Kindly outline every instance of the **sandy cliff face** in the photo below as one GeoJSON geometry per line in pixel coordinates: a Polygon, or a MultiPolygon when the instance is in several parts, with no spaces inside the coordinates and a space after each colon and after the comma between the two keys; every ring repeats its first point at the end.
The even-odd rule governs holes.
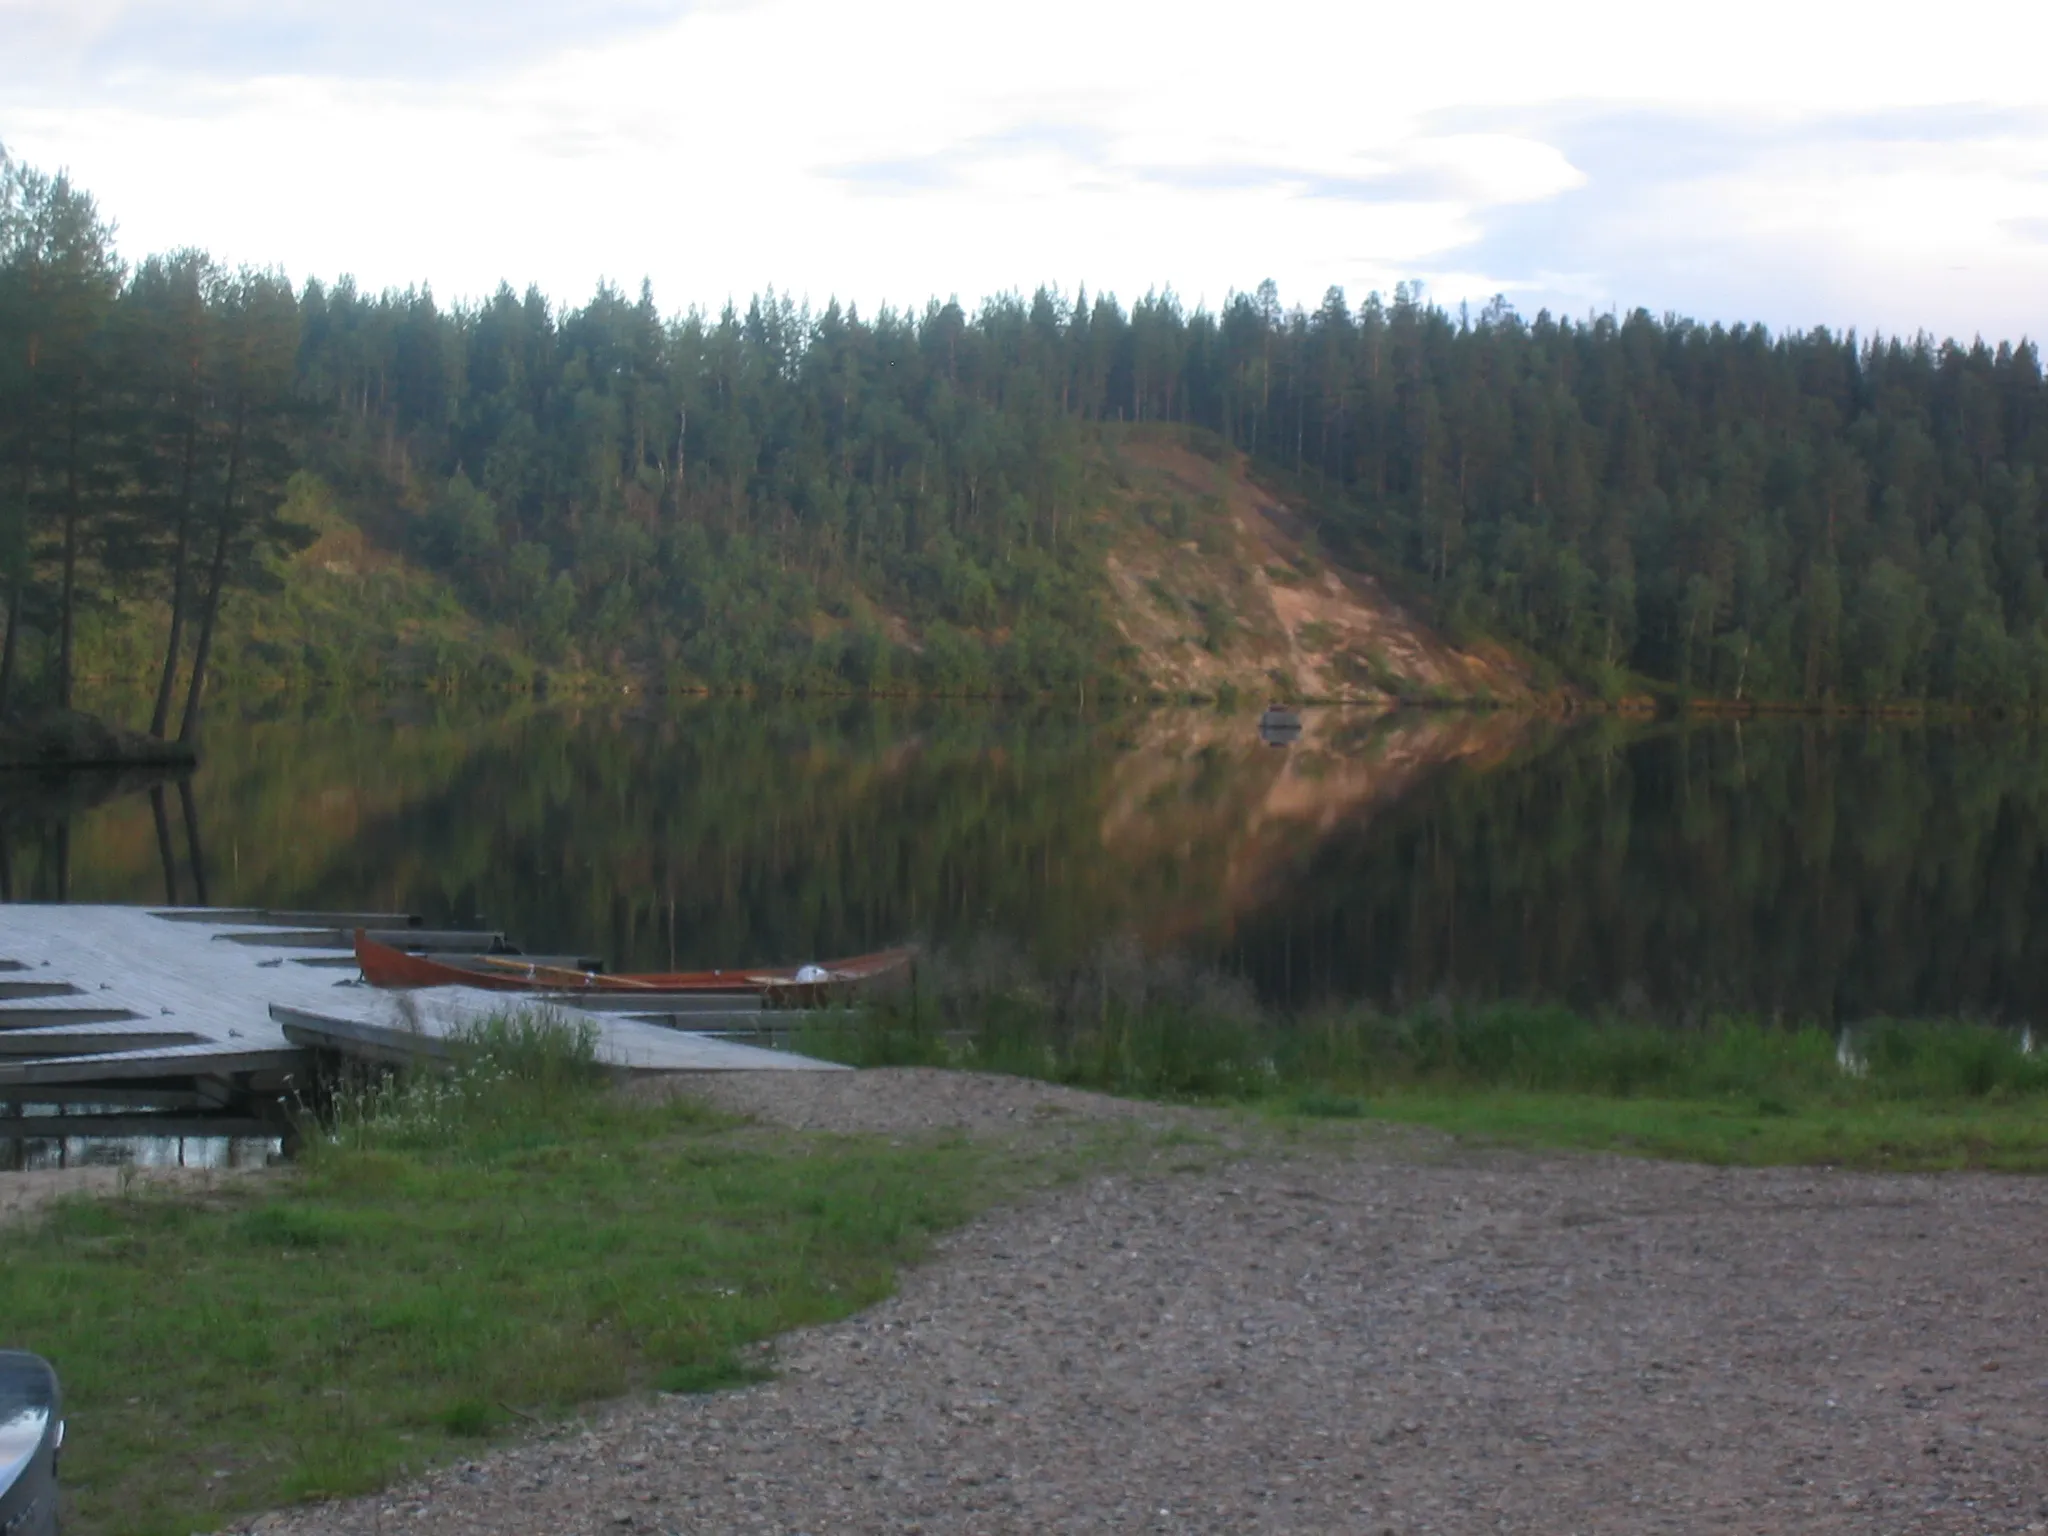
{"type": "Polygon", "coordinates": [[[1113,447],[1123,502],[1121,532],[1105,564],[1117,601],[1116,622],[1150,685],[1168,692],[1213,693],[1225,685],[1257,695],[1280,693],[1315,699],[1378,702],[1422,695],[1534,703],[1538,694],[1515,658],[1499,648],[1459,649],[1394,600],[1370,575],[1339,568],[1320,557],[1299,515],[1252,478],[1241,455],[1207,458],[1166,432],[1132,431],[1113,447]]]}

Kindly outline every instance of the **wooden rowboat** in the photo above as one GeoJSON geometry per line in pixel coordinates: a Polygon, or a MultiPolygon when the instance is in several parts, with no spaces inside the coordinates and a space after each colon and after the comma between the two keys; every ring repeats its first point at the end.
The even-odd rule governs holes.
{"type": "Polygon", "coordinates": [[[360,929],[355,932],[355,955],[365,981],[380,988],[462,986],[497,991],[545,994],[601,993],[730,995],[789,1004],[820,1003],[860,987],[907,972],[916,952],[908,947],[796,967],[633,974],[611,974],[538,963],[513,955],[469,955],[456,962],[410,953],[379,942],[360,929]]]}

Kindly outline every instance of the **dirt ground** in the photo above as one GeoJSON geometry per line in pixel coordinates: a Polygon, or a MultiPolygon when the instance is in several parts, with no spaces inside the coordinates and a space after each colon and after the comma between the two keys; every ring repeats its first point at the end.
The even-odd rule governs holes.
{"type": "Polygon", "coordinates": [[[1363,1133],[1281,1153],[1267,1142],[1228,1152],[1231,1123],[1011,1081],[926,1072],[726,1077],[694,1085],[725,1107],[812,1129],[1017,1135],[1017,1128],[1131,1118],[1165,1150],[1152,1167],[1085,1179],[991,1214],[951,1237],[890,1301],[854,1319],[780,1340],[773,1382],[711,1397],[637,1399],[376,1498],[274,1513],[246,1528],[276,1533],[893,1532],[2048,1532],[2047,1181],[1986,1176],[1892,1177],[1809,1170],[1737,1171],[1609,1158],[1461,1152],[1433,1138],[1363,1133]]]}
{"type": "Polygon", "coordinates": [[[37,1211],[54,1201],[76,1195],[101,1195],[118,1193],[125,1188],[176,1187],[203,1190],[221,1181],[260,1177],[272,1171],[263,1168],[231,1169],[132,1168],[115,1166],[92,1166],[69,1169],[0,1173],[0,1229],[37,1211]]]}

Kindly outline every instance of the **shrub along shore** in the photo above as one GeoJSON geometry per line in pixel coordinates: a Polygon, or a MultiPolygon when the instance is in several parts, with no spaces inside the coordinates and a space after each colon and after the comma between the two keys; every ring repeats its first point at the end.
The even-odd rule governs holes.
{"type": "Polygon", "coordinates": [[[1276,1016],[1218,978],[1153,967],[1123,956],[1053,982],[1000,966],[951,970],[942,965],[918,993],[812,1027],[802,1048],[852,1065],[925,1064],[1012,1073],[1119,1094],[1253,1107],[1277,1115],[1405,1121],[1514,1144],[1615,1150],[1723,1164],[1813,1163],[1897,1170],[1976,1168],[2048,1172],[2048,1056],[2029,1031],[1966,1021],[1876,1019],[1842,1029],[1731,1017],[1680,1026],[1528,1004],[1436,1005],[1399,1012],[1350,1007],[1299,1017],[1276,1016]]]}

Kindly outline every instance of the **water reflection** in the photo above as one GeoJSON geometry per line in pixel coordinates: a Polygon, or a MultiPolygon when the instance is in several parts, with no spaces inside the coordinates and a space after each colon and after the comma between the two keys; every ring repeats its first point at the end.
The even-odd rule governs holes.
{"type": "Polygon", "coordinates": [[[189,769],[152,767],[51,770],[0,768],[0,901],[72,901],[73,828],[79,820],[106,806],[146,795],[153,815],[164,902],[179,905],[178,862],[166,809],[166,785],[173,785],[180,801],[195,904],[206,905],[198,814],[189,769]],[[18,883],[17,866],[25,869],[25,878],[18,883]]]}
{"type": "Polygon", "coordinates": [[[1268,993],[1553,997],[1668,1016],[1732,1010],[1818,1019],[1965,1014],[2019,1022],[2038,1015],[2048,996],[2048,766],[2035,730],[1900,728],[1807,723],[1580,732],[1500,771],[1448,775],[1367,828],[1341,826],[1295,869],[1286,895],[1263,906],[1241,932],[1247,964],[1268,993]]]}
{"type": "Polygon", "coordinates": [[[0,1172],[26,1172],[93,1167],[116,1167],[198,1169],[235,1169],[270,1166],[285,1154],[283,1137],[151,1136],[115,1137],[92,1135],[65,1137],[10,1137],[4,1124],[0,1124],[0,1172]]]}
{"type": "Polygon", "coordinates": [[[102,1086],[14,1091],[69,1095],[56,1100],[0,1102],[0,1171],[117,1166],[148,1168],[232,1168],[260,1166],[284,1154],[291,1129],[286,1104],[273,1095],[217,1104],[206,1094],[162,1084],[125,1087],[102,1086]]]}
{"type": "Polygon", "coordinates": [[[1574,728],[1504,713],[1303,711],[1301,738],[1273,752],[1250,716],[1189,712],[1085,714],[964,706],[693,704],[636,713],[573,708],[497,711],[413,702],[395,708],[277,705],[265,717],[215,721],[199,772],[64,810],[61,840],[48,819],[5,812],[8,890],[78,899],[414,910],[436,926],[487,920],[532,947],[603,954],[617,968],[664,969],[859,953],[908,937],[955,946],[993,933],[1060,967],[1122,936],[1242,972],[1272,1001],[1526,995],[1676,1015],[1726,1008],[1834,1019],[1886,1012],[2031,1018],[2048,998],[2048,767],[2037,731],[1870,727],[1858,723],[1574,728]]]}

